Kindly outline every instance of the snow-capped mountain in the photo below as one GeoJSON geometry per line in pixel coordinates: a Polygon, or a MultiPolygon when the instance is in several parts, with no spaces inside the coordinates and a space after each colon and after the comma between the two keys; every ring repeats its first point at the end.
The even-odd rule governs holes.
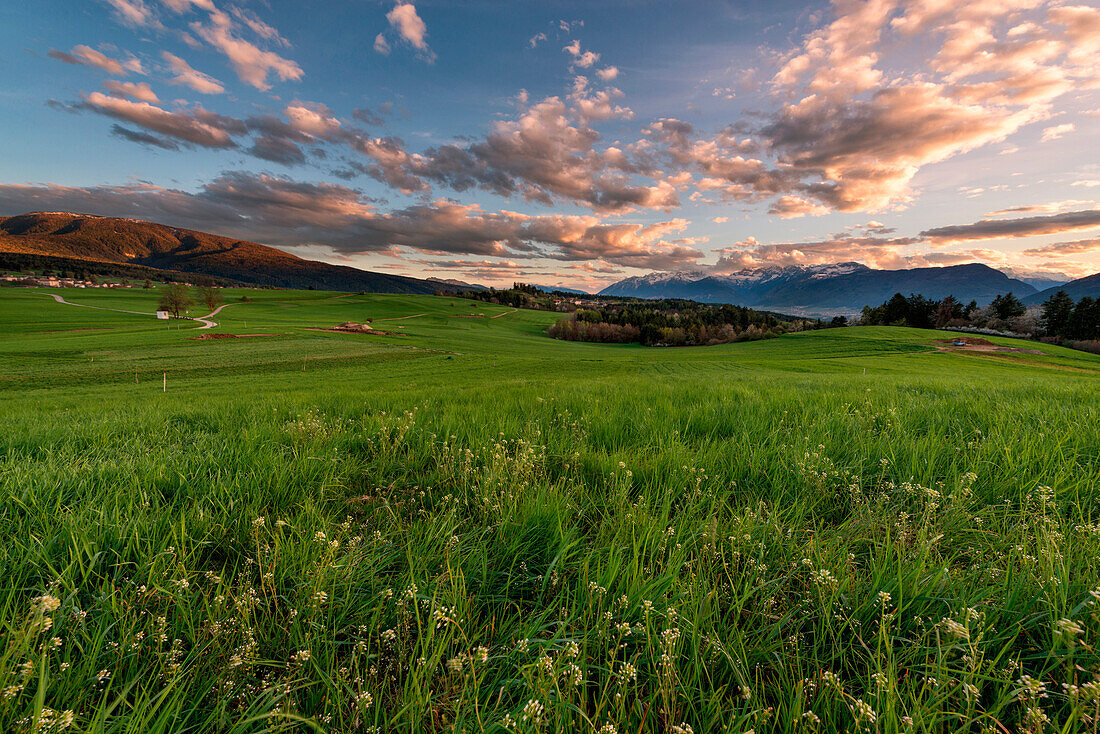
{"type": "Polygon", "coordinates": [[[1031,285],[1040,291],[1064,285],[1075,279],[1071,276],[1063,273],[1042,271],[1032,271],[1010,268],[1002,268],[1002,272],[1011,277],[1031,285]]]}
{"type": "Polygon", "coordinates": [[[726,303],[807,315],[826,315],[857,312],[865,305],[878,305],[899,291],[904,294],[919,293],[930,298],[943,298],[950,294],[963,301],[975,300],[984,305],[996,296],[1010,291],[1021,297],[1036,293],[1034,287],[985,265],[971,264],[937,268],[918,268],[906,270],[876,270],[855,262],[833,264],[810,266],[778,266],[743,270],[728,274],[713,274],[696,271],[651,274],[624,279],[604,289],[599,295],[632,296],[642,298],[680,298],[713,303],[726,303]]]}

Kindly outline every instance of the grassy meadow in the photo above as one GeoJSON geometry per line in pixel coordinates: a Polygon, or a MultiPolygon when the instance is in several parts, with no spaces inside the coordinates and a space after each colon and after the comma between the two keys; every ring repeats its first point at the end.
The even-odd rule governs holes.
{"type": "Polygon", "coordinates": [[[1014,344],[1040,353],[959,353],[936,350],[937,332],[885,327],[834,329],[716,347],[668,349],[561,342],[544,335],[559,315],[437,297],[228,290],[217,328],[55,303],[46,293],[105,308],[152,312],[158,296],[152,291],[3,289],[0,300],[0,732],[588,732],[601,734],[737,732],[1097,732],[1100,705],[1100,357],[1032,342],[1014,344]],[[400,337],[314,331],[367,319],[400,337]],[[264,335],[233,339],[195,339],[209,333],[264,335]]]}

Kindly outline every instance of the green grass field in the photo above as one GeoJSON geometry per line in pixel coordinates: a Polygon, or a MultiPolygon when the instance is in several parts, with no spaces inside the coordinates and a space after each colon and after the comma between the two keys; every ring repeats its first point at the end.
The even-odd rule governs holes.
{"type": "Polygon", "coordinates": [[[1041,354],[948,353],[934,348],[943,333],[886,327],[837,329],[706,348],[667,349],[554,341],[542,332],[558,315],[434,297],[228,290],[217,328],[55,303],[46,293],[105,308],[152,312],[158,296],[152,291],[0,289],[0,732],[119,732],[707,732],[1097,732],[1100,695],[1100,357],[1041,344],[1014,343],[1041,354]],[[312,331],[367,319],[400,337],[312,331]],[[216,332],[267,336],[196,340],[216,332]]]}

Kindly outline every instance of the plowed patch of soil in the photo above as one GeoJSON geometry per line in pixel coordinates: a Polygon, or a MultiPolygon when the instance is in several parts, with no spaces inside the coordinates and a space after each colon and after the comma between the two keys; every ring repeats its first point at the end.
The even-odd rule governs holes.
{"type": "Polygon", "coordinates": [[[1011,353],[1043,354],[1043,351],[1013,347],[998,346],[983,338],[966,336],[952,339],[937,340],[937,349],[943,351],[967,351],[978,352],[1011,353]]]}

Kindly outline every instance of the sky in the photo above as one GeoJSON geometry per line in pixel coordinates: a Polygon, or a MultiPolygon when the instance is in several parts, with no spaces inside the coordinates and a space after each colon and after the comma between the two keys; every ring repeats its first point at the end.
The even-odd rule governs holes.
{"type": "Polygon", "coordinates": [[[1088,3],[1033,0],[838,0],[827,2],[485,0],[39,0],[0,3],[0,216],[47,210],[130,217],[260,242],[300,256],[397,274],[448,278],[499,286],[519,281],[593,289],[648,271],[736,272],[742,269],[855,261],[888,269],[982,262],[1020,276],[1080,277],[1100,270],[1100,6],[1088,3]]]}

